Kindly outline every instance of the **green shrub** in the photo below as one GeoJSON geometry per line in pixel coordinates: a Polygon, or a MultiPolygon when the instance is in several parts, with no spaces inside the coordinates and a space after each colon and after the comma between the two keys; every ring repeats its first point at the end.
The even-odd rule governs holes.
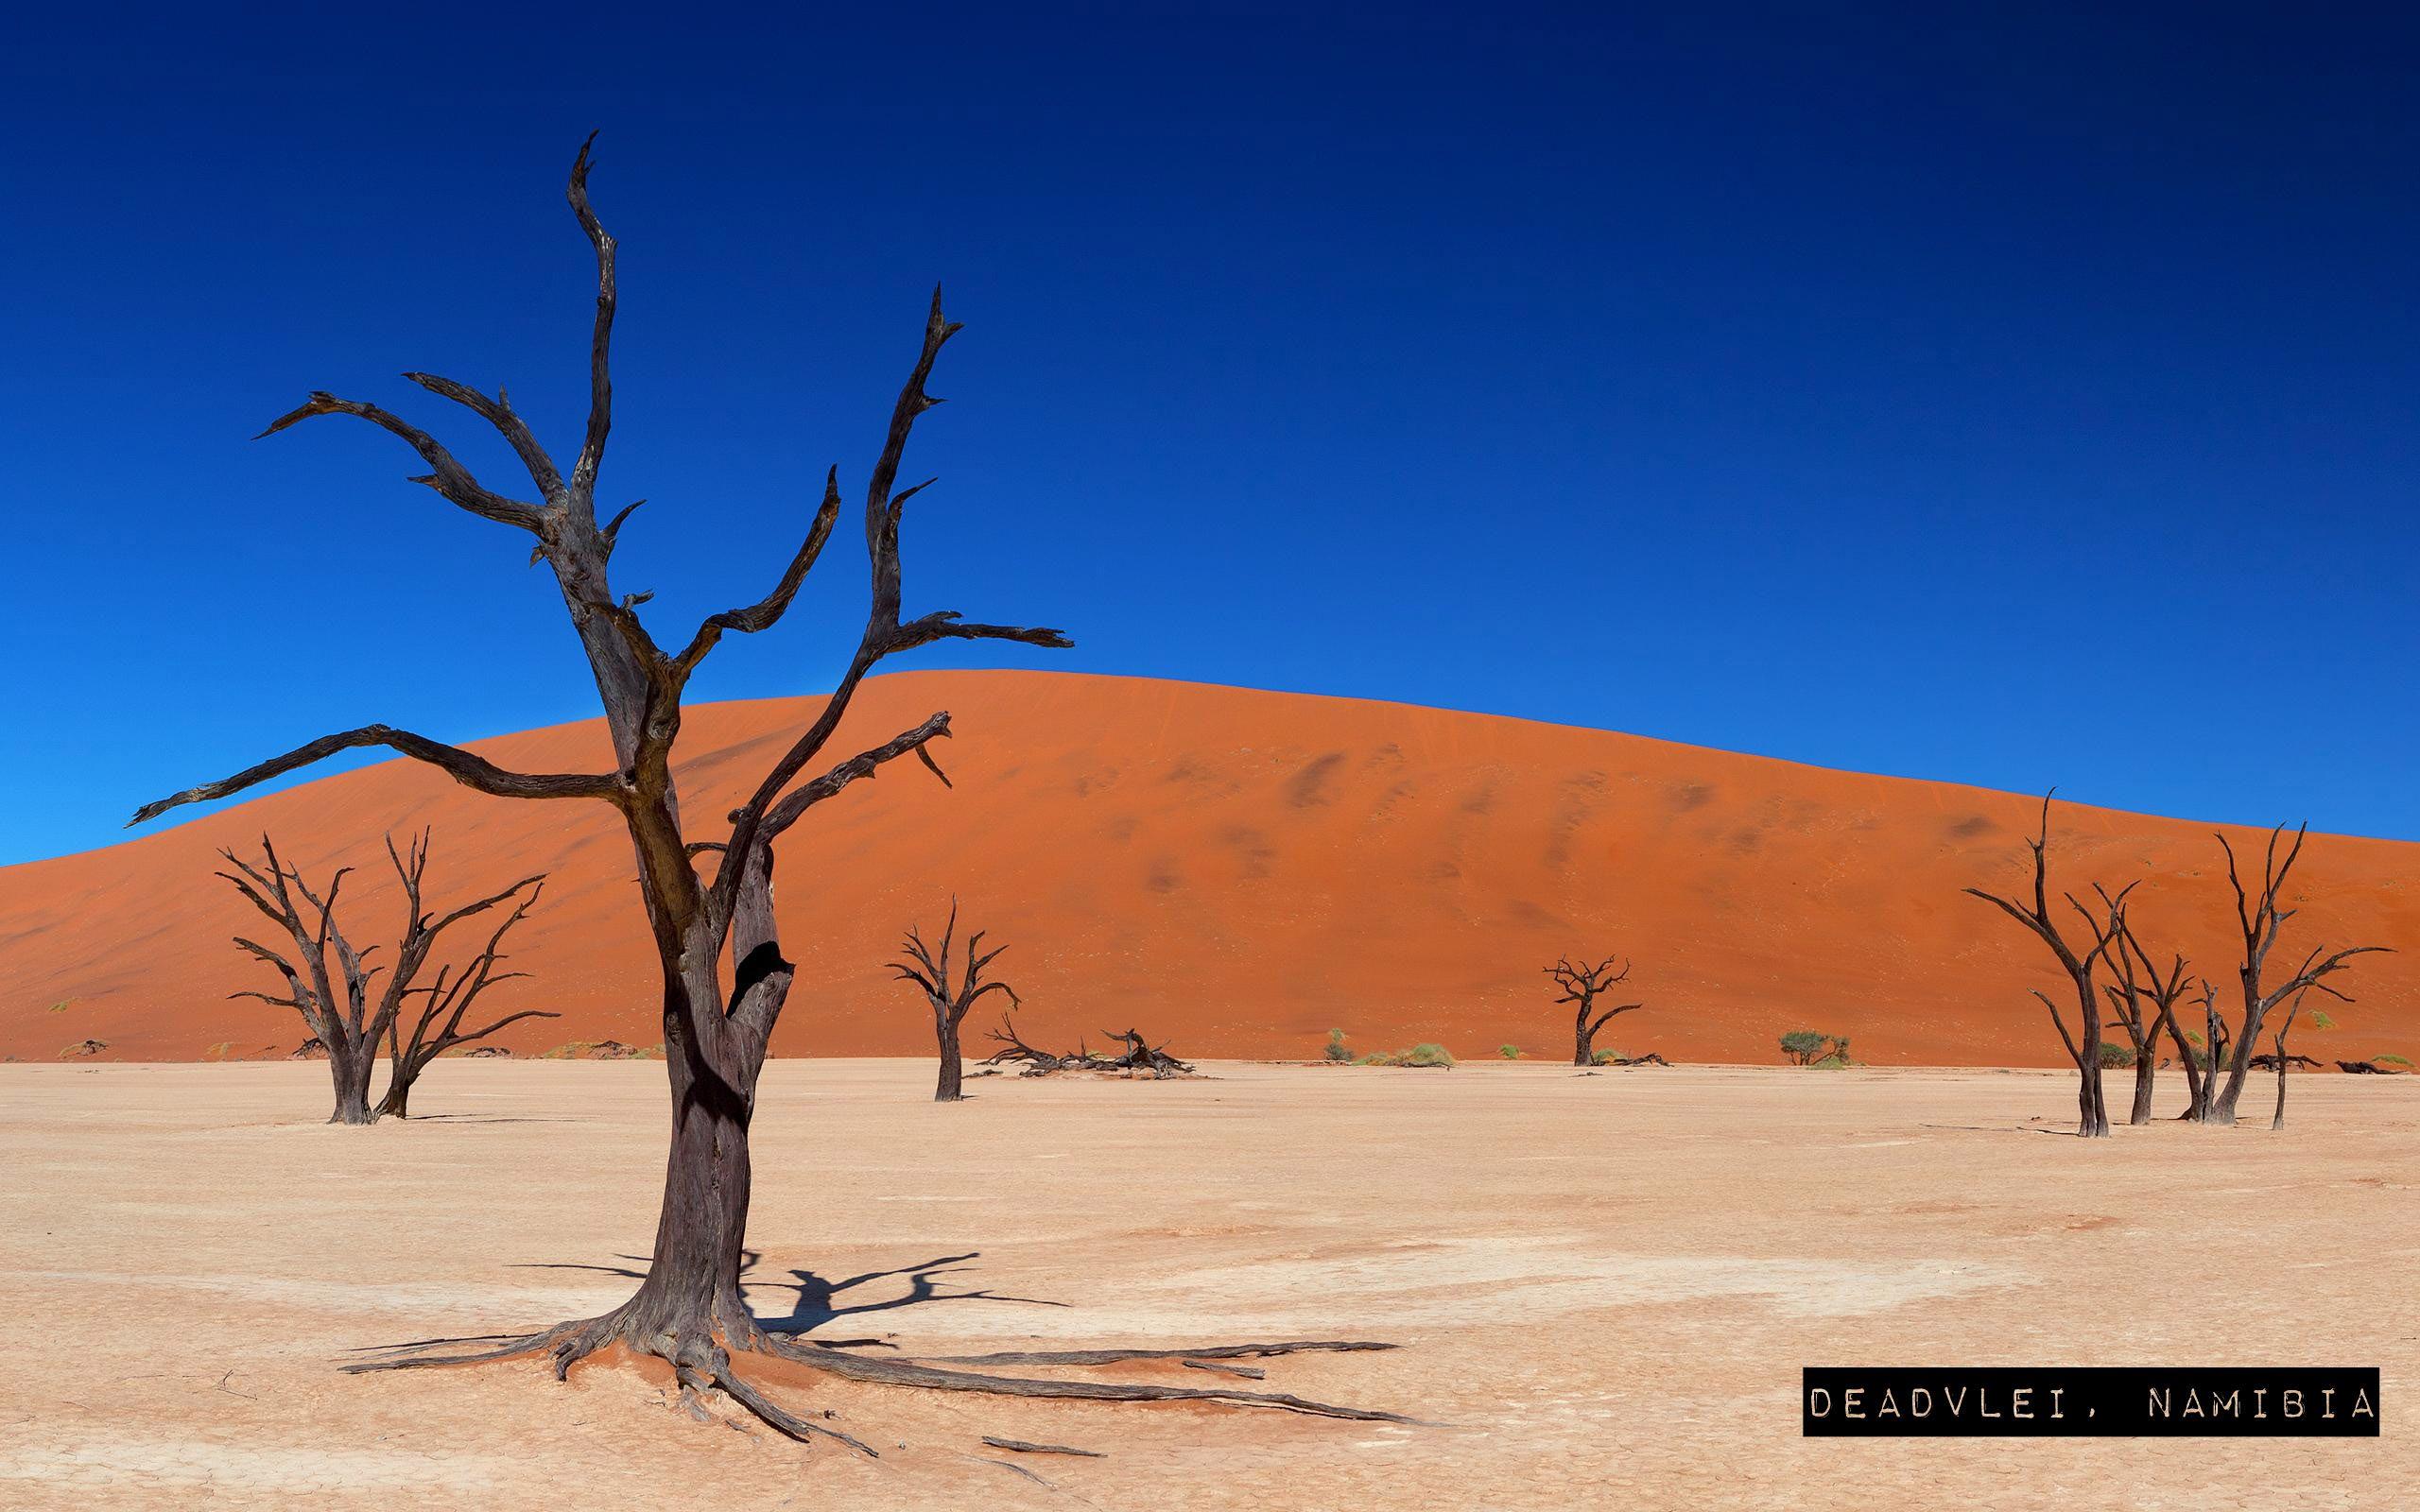
{"type": "Polygon", "coordinates": [[[1417,1045],[1398,1057],[1398,1063],[1409,1066],[1423,1067],[1450,1067],[1456,1063],[1453,1056],[1440,1045],[1426,1042],[1417,1045]]]}
{"type": "Polygon", "coordinates": [[[1345,1033],[1340,1027],[1328,1031],[1328,1040],[1323,1051],[1324,1058],[1330,1062],[1350,1063],[1356,1058],[1345,1043],[1345,1033]]]}
{"type": "Polygon", "coordinates": [[[1522,1058],[1522,1051],[1516,1044],[1507,1043],[1499,1046],[1498,1054],[1503,1058],[1510,1060],[1517,1060],[1522,1058]]]}
{"type": "Polygon", "coordinates": [[[2389,1053],[2377,1055],[2372,1058],[2377,1062],[2394,1064],[2409,1068],[2414,1064],[2411,1060],[2400,1055],[2389,1053]]]}
{"type": "Polygon", "coordinates": [[[1850,1040],[1844,1036],[1835,1036],[1809,1030],[1796,1030],[1783,1034],[1778,1042],[1789,1062],[1802,1067],[1816,1067],[1827,1059],[1846,1066],[1850,1040]]]}
{"type": "Polygon", "coordinates": [[[2330,1030],[2336,1027],[2336,1022],[2325,1009],[2312,1010],[2308,1017],[2308,1022],[2312,1028],[2320,1030],[2330,1030]]]}
{"type": "Polygon", "coordinates": [[[1594,1064],[1602,1065],[1627,1058],[1618,1049],[1597,1049],[1593,1051],[1594,1064]]]}
{"type": "Polygon", "coordinates": [[[1850,1063],[1843,1056],[1832,1054],[1811,1063],[1809,1069],[1834,1070],[1846,1069],[1850,1063]]]}
{"type": "Polygon", "coordinates": [[[2127,1043],[2103,1040],[2100,1043],[2099,1053],[2100,1065],[2104,1069],[2133,1069],[2136,1063],[2136,1052],[2127,1043]]]}

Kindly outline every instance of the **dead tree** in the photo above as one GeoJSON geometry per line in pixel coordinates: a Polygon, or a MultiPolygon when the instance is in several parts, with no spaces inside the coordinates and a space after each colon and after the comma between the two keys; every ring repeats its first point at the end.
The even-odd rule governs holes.
{"type": "MultiPolygon", "coordinates": [[[[550,1010],[522,1009],[475,1028],[464,1028],[465,1017],[488,988],[506,981],[526,978],[529,973],[496,970],[507,957],[501,948],[505,937],[534,907],[544,887],[540,879],[494,929],[480,953],[465,966],[442,965],[430,988],[410,989],[425,1001],[407,1036],[403,1031],[404,1013],[399,1012],[389,1021],[389,1083],[377,1110],[382,1116],[407,1117],[411,1091],[429,1063],[451,1049],[481,1040],[517,1021],[560,1017],[550,1010]]],[[[416,874],[406,883],[412,914],[420,916],[416,874]]]]}
{"type": "Polygon", "coordinates": [[[1103,1032],[1126,1047],[1120,1055],[1109,1057],[1089,1057],[1098,1069],[1149,1074],[1158,1078],[1191,1074],[1195,1068],[1167,1053],[1166,1046],[1150,1046],[1136,1029],[1131,1028],[1121,1033],[1103,1032]]]}
{"type": "Polygon", "coordinates": [[[2111,1022],[2125,1033],[2134,1054],[2135,1087],[2129,1124],[2145,1125],[2151,1123],[2159,1040],[2164,1031],[2178,1049],[2188,1087],[2188,1109],[2202,1104],[2204,1078],[2187,1046],[2174,1017],[2175,1005],[2195,980],[2188,972],[2187,959],[2178,953],[2164,973],[2129,925],[2121,925],[2118,949],[2110,954],[2120,980],[2104,988],[2117,1017],[2111,1022]]]}
{"type": "Polygon", "coordinates": [[[595,254],[597,291],[587,352],[589,411],[572,465],[562,468],[508,399],[430,373],[405,376],[494,428],[527,475],[536,497],[522,500],[490,487],[428,432],[375,404],[317,392],[263,434],[323,417],[357,418],[405,442],[428,469],[415,479],[461,510],[530,538],[530,561],[547,567],[593,674],[614,759],[606,771],[538,773],[506,769],[480,754],[410,731],[375,724],[322,736],[233,775],[144,806],[134,823],[185,803],[220,799],[351,748],[380,747],[436,767],[461,784],[500,799],[603,802],[619,816],[633,846],[638,894],[662,978],[662,1022],[673,1118],[662,1207],[648,1272],[631,1299],[607,1313],[453,1353],[418,1344],[348,1368],[383,1369],[547,1354],[558,1372],[615,1345],[668,1363],[688,1404],[717,1389],[789,1437],[837,1434],[769,1401],[733,1366],[731,1351],[759,1351],[824,1374],[931,1388],[1101,1400],[1215,1400],[1362,1418],[1374,1415],[1228,1388],[998,1376],[790,1343],[758,1326],[738,1283],[752,1177],[749,1134],[766,1049],[794,980],[772,904],[777,841],[815,808],[906,757],[941,775],[930,747],[952,731],[945,711],[834,763],[825,755],[866,677],[889,658],[948,639],[1069,647],[1059,629],[969,622],[950,610],[904,616],[900,541],[905,507],[933,480],[899,488],[899,470],[915,422],[939,403],[925,387],[942,348],[958,332],[935,290],[917,353],[867,476],[861,514],[870,602],[865,627],[835,688],[707,838],[693,838],[675,784],[673,755],[690,679],[726,635],[764,633],[783,619],[838,523],[843,507],[838,468],[830,469],[798,545],[761,598],[707,617],[683,638],[661,643],[637,612],[649,593],[615,592],[609,562],[636,503],[599,520],[596,498],[613,416],[609,352],[617,307],[616,246],[590,205],[590,146],[584,144],[569,174],[567,199],[595,254]]]}
{"type": "Polygon", "coordinates": [[[2100,1004],[2094,979],[2095,968],[2111,954],[2125,922],[2125,902],[2133,885],[2113,896],[2096,887],[2103,906],[2098,914],[2069,893],[2064,896],[2090,934],[2092,943],[2080,954],[2064,935],[2048,904],[2047,875],[2048,823],[2051,795],[2045,793],[2038,836],[2027,842],[2032,860],[2033,880],[2030,905],[1975,887],[1964,892],[1995,905],[2045,942],[2069,978],[2078,1000],[2079,1034],[2070,1034],[2057,1003],[2037,989],[2032,992],[2048,1010],[2079,1074],[2080,1136],[2087,1138],[2108,1138],[2109,1126],[2102,1089],[2100,1004]]]}
{"type": "Polygon", "coordinates": [[[1023,1040],[1014,1028],[1011,1015],[1004,1014],[1000,1026],[991,1031],[987,1037],[1005,1047],[984,1058],[982,1064],[989,1066],[1021,1064],[1027,1067],[1026,1075],[1042,1075],[1067,1069],[1072,1065],[1090,1062],[1090,1055],[1080,1050],[1073,1057],[1062,1056],[1033,1046],[1023,1040]]]}
{"type": "Polygon", "coordinates": [[[2285,1019],[2278,1024],[2273,1037],[2273,1053],[2269,1058],[2273,1061],[2276,1082],[2276,1091],[2272,1131],[2281,1131],[2284,1125],[2288,1074],[2290,1061],[2299,1059],[2308,1062],[2308,1057],[2290,1057],[2287,1051],[2287,1037],[2300,1012],[2302,994],[2298,993],[2289,1005],[2285,1019]]]}
{"type": "MultiPolygon", "coordinates": [[[[2256,893],[2246,885],[2232,846],[2222,833],[2216,835],[2226,855],[2229,880],[2235,893],[2242,956],[2238,971],[2242,1001],[2241,1022],[2235,1033],[2224,1081],[2214,1093],[2202,1122],[2231,1126],[2237,1120],[2237,1108],[2267,1017],[2279,1005],[2315,990],[2346,1003],[2352,1000],[2324,980],[2361,954],[2387,953],[2386,947],[2360,946],[2335,951],[2315,947],[2281,984],[2264,988],[2268,960],[2283,927],[2299,910],[2280,905],[2280,896],[2304,846],[2308,826],[2301,827],[2281,859],[2278,852],[2284,826],[2272,830],[2266,847],[2262,878],[2256,893]]],[[[2212,1078],[2218,1075],[2217,1044],[2213,1040],[2212,1078]]]]}
{"type": "Polygon", "coordinates": [[[1126,1048],[1116,1056],[1095,1055],[1081,1042],[1072,1054],[1057,1054],[1032,1046],[1016,1034],[1011,1017],[1005,1015],[999,1027],[990,1032],[989,1038],[1005,1047],[984,1059],[984,1065],[1023,1064],[1025,1076],[1042,1076],[1068,1071],[1148,1074],[1157,1078],[1192,1074],[1195,1068],[1167,1053],[1165,1045],[1153,1047],[1134,1028],[1121,1033],[1102,1031],[1126,1048]]]}
{"type": "MultiPolygon", "coordinates": [[[[275,969],[286,983],[286,996],[251,989],[232,994],[296,1009],[326,1054],[336,1092],[331,1123],[364,1125],[402,1107],[393,1085],[378,1108],[370,1105],[369,1091],[381,1040],[390,1040],[397,1018],[443,931],[509,900],[521,899],[504,929],[524,916],[544,876],[526,877],[505,889],[439,917],[424,913],[421,898],[429,845],[425,831],[404,855],[386,846],[408,902],[404,928],[389,967],[367,964],[376,946],[357,950],[337,919],[340,885],[352,868],[335,869],[321,893],[314,891],[298,869],[280,858],[268,835],[262,836],[263,865],[257,867],[226,849],[219,853],[235,869],[216,873],[285,933],[292,957],[246,936],[235,936],[236,946],[275,969]]],[[[406,1093],[418,1066],[406,1071],[399,1058],[392,1074],[406,1093]]],[[[508,1019],[463,1039],[479,1038],[511,1021],[508,1019]]]]}
{"type": "Polygon", "coordinates": [[[1556,964],[1543,969],[1560,990],[1557,1002],[1576,1005],[1575,1024],[1575,1065],[1585,1067],[1595,1065],[1593,1041],[1596,1035],[1613,1017],[1643,1007],[1643,1003],[1625,1003],[1595,1015],[1594,1006],[1599,996],[1628,978],[1633,963],[1623,960],[1616,971],[1616,957],[1610,956],[1595,965],[1560,958],[1556,964]]]}
{"type": "Polygon", "coordinates": [[[902,947],[908,959],[888,963],[896,979],[915,984],[925,995],[932,1012],[941,1061],[935,1101],[961,1101],[962,1060],[960,1047],[960,1024],[976,1002],[991,991],[1005,991],[1012,1006],[1019,1001],[1013,989],[1002,982],[982,983],[981,971],[1007,948],[982,952],[983,932],[977,932],[968,939],[960,980],[952,984],[950,963],[958,908],[954,899],[937,953],[928,947],[912,925],[902,947]]]}

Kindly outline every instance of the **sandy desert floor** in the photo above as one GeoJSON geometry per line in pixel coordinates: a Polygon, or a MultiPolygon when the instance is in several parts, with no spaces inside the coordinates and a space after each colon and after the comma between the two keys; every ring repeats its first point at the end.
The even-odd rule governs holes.
{"type": "MultiPolygon", "coordinates": [[[[2419,1260],[2420,1082],[2310,1075],[2294,1083],[2292,1128],[2218,1131],[2159,1124],[2094,1146],[2066,1136],[2071,1094],[2048,1074],[1698,1069],[1597,1074],[1501,1062],[1446,1073],[1227,1064],[1188,1084],[979,1080],[966,1105],[932,1106],[926,1063],[789,1060],[770,1070],[757,1123],[754,1305],[822,1338],[886,1338],[918,1352],[1327,1337],[1395,1340],[1396,1352],[1268,1360],[1270,1388],[1412,1414],[1441,1425],[1401,1428],[1236,1409],[1014,1401],[815,1383],[780,1391],[878,1446],[880,1460],[678,1416],[634,1367],[593,1366],[559,1385],[535,1363],[355,1378],[333,1368],[354,1347],[552,1322],[615,1303],[651,1233],[666,1111],[660,1065],[487,1062],[441,1066],[416,1094],[424,1117],[360,1131],[321,1125],[326,1073],[320,1065],[0,1066],[0,1505],[14,1507],[1910,1507],[2382,1508],[2420,1504],[2420,1329],[2410,1292],[2419,1260]],[[2373,1364],[2384,1369],[2383,1437],[2343,1441],[1802,1441],[1796,1428],[1802,1364],[2373,1364]],[[1104,1459],[1019,1457],[982,1447],[983,1434],[1101,1449],[1104,1459]]],[[[1213,1381],[1186,1368],[1126,1367],[1153,1380],[1213,1381]]]]}

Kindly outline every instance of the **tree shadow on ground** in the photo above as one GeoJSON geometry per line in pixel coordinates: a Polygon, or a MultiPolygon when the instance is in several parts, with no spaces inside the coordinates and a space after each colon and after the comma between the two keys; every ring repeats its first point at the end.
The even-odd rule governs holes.
{"type": "MultiPolygon", "coordinates": [[[[769,1332],[802,1336],[841,1319],[941,1302],[977,1300],[1064,1308],[1067,1302],[1007,1295],[984,1289],[945,1291],[943,1278],[971,1271],[981,1251],[940,1256],[924,1263],[833,1280],[806,1268],[790,1269],[788,1281],[751,1280],[763,1259],[761,1251],[747,1248],[741,1254],[741,1284],[743,1296],[762,1287],[793,1293],[790,1311],[782,1316],[758,1314],[757,1322],[769,1332]],[[906,1280],[904,1294],[873,1300],[843,1301],[841,1296],[870,1283],[898,1278],[906,1280]]],[[[629,1263],[540,1263],[515,1267],[592,1271],[642,1280],[650,1258],[624,1254],[615,1258],[629,1263]]],[[[828,1347],[892,1347],[883,1338],[817,1339],[828,1347]]]]}

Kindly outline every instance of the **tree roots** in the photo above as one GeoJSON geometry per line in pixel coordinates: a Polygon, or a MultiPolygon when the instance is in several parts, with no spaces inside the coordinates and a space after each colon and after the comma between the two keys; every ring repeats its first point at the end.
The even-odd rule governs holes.
{"type": "MultiPolygon", "coordinates": [[[[1292,1394],[1217,1386],[1181,1386],[1078,1378],[999,1374],[973,1366],[1061,1367],[1162,1362],[1228,1371],[1198,1362],[1394,1349],[1392,1344],[1362,1341],[1292,1341],[1216,1346],[1198,1349],[1102,1349],[914,1358],[874,1357],[760,1329],[743,1313],[735,1318],[726,1307],[721,1329],[641,1333],[625,1309],[527,1334],[424,1339],[358,1351],[371,1356],[343,1366],[347,1373],[476,1365],[544,1354],[560,1381],[582,1359],[615,1345],[667,1363],[680,1385],[682,1406],[702,1419],[708,1394],[717,1390],[765,1424],[797,1442],[831,1438],[872,1457],[877,1452],[846,1433],[783,1408],[736,1373],[734,1352],[796,1365],[816,1372],[871,1383],[1018,1397],[1113,1401],[1202,1401],[1363,1421],[1417,1423],[1406,1416],[1311,1400],[1292,1394]],[[441,1352],[449,1345],[486,1345],[467,1351],[441,1352]]],[[[1231,1373],[1258,1380],[1267,1372],[1236,1367],[1231,1373]]]]}

